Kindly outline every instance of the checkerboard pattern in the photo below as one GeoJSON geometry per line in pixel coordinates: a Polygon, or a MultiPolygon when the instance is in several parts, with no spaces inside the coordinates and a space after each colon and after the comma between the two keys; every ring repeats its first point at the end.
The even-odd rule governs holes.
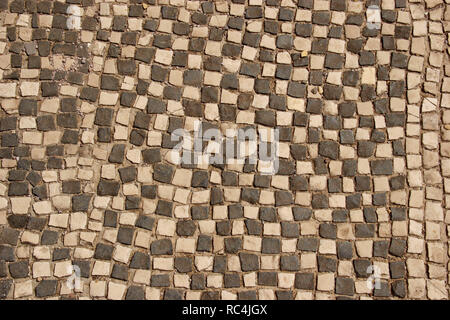
{"type": "Polygon", "coordinates": [[[0,0],[0,299],[227,299],[448,299],[450,199],[450,65],[449,60],[450,0],[75,0],[0,0]],[[263,160],[251,161],[248,152],[237,162],[225,147],[241,138],[229,132],[252,129],[267,144],[276,146],[277,171],[266,174],[263,160]],[[175,134],[181,130],[194,137],[199,128],[221,133],[222,141],[200,136],[200,149],[194,150],[192,140],[175,134]],[[219,155],[214,163],[207,155],[212,148],[219,155]],[[267,138],[266,133],[277,131],[276,140],[267,138]],[[199,155],[204,161],[187,161],[199,155]]]}

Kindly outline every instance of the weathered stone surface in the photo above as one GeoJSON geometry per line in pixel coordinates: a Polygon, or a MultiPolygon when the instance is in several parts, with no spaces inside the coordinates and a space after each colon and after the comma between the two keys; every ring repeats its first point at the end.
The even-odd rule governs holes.
{"type": "Polygon", "coordinates": [[[185,1],[177,0],[117,1],[64,1],[0,0],[2,39],[0,43],[0,105],[0,299],[131,299],[202,300],[331,299],[448,299],[447,207],[449,184],[450,74],[447,45],[450,17],[447,3],[441,0],[410,1],[280,0],[185,1]],[[70,292],[65,283],[75,265],[80,268],[83,288],[70,292]],[[371,292],[364,281],[372,276],[371,266],[382,273],[380,286],[371,292]],[[81,9],[80,29],[69,11],[81,9]]]}

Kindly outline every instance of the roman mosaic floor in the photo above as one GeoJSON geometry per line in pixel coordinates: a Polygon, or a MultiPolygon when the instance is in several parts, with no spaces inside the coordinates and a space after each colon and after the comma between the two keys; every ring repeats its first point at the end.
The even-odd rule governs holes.
{"type": "Polygon", "coordinates": [[[450,182],[450,65],[449,60],[450,0],[116,0],[0,0],[0,299],[205,299],[296,299],[448,299],[449,288],[450,182]]]}

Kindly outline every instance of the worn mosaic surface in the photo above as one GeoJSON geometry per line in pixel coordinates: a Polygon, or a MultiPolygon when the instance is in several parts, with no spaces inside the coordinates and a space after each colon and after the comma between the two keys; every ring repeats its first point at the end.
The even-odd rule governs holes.
{"type": "Polygon", "coordinates": [[[0,299],[448,299],[450,156],[450,66],[449,62],[450,0],[265,0],[195,1],[181,0],[68,0],[64,1],[0,0],[0,299]],[[221,146],[241,139],[230,131],[237,128],[256,129],[258,139],[278,128],[278,136],[262,138],[257,145],[276,145],[276,170],[269,174],[263,170],[269,161],[252,161],[248,151],[242,161],[233,161],[221,146]],[[182,129],[193,135],[199,128],[220,131],[224,141],[205,137],[196,150],[190,140],[177,134],[182,129]],[[227,161],[208,162],[209,151],[227,161]],[[188,161],[198,155],[204,161],[188,161]]]}

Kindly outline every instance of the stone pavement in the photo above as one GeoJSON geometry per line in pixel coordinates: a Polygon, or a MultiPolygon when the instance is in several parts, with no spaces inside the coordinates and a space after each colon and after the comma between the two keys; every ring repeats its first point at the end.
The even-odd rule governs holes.
{"type": "Polygon", "coordinates": [[[0,299],[448,299],[449,282],[450,186],[450,65],[449,60],[450,0],[230,0],[226,1],[154,0],[0,0],[0,299]],[[258,149],[276,146],[269,160],[252,158],[251,143],[232,130],[245,128],[256,132],[258,149]],[[202,136],[199,143],[188,137],[201,129],[217,138],[202,136]],[[242,160],[230,154],[240,146],[245,148],[242,160]]]}

